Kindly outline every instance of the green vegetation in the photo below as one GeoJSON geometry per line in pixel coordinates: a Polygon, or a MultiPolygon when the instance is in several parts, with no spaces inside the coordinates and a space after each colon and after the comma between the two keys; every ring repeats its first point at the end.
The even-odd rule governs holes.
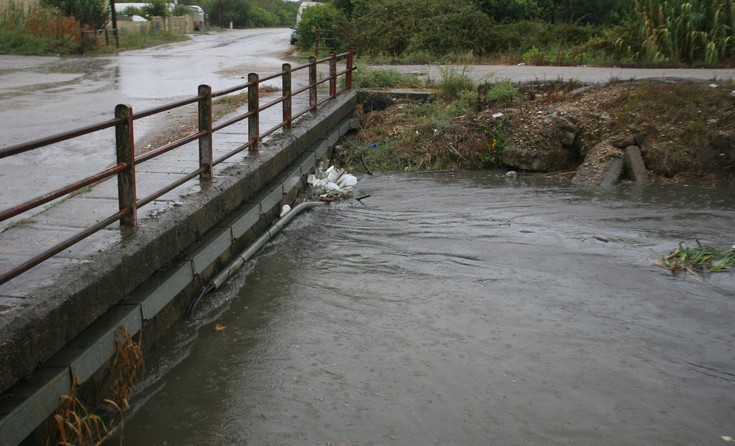
{"type": "Polygon", "coordinates": [[[616,43],[619,49],[626,52],[628,56],[653,62],[667,62],[691,64],[695,63],[716,64],[731,62],[735,51],[735,8],[732,0],[691,0],[687,1],[657,0],[635,0],[625,27],[631,34],[620,36],[616,43]]]}
{"type": "Polygon", "coordinates": [[[437,86],[439,87],[441,98],[448,102],[466,96],[466,92],[472,95],[476,87],[476,83],[468,74],[468,67],[463,67],[461,71],[458,71],[452,66],[441,69],[441,78],[438,82],[437,86]]]}
{"type": "Polygon", "coordinates": [[[510,102],[519,97],[521,92],[508,80],[505,80],[492,84],[492,87],[487,90],[486,99],[491,102],[510,102]]]}
{"type": "Polygon", "coordinates": [[[222,27],[228,27],[231,21],[234,27],[243,28],[284,26],[293,26],[299,3],[281,0],[276,1],[270,0],[183,0],[180,4],[198,5],[204,9],[211,24],[222,27]]]}
{"type": "MultiPolygon", "coordinates": [[[[509,154],[508,147],[546,151],[559,143],[559,135],[548,131],[554,128],[556,113],[561,113],[584,132],[577,135],[582,141],[578,161],[612,135],[627,135],[633,128],[644,142],[646,167],[656,181],[703,181],[707,184],[732,184],[733,159],[729,147],[731,124],[733,83],[719,81],[717,88],[706,82],[684,81],[662,81],[612,82],[608,85],[580,90],[579,82],[539,81],[514,84],[508,81],[485,82],[475,86],[465,80],[462,67],[451,67],[444,70],[441,78],[424,82],[422,86],[434,92],[433,98],[421,104],[393,94],[394,103],[384,112],[371,105],[363,109],[361,129],[337,154],[338,164],[346,169],[361,173],[365,163],[372,170],[405,171],[505,168],[504,162],[516,167],[517,151],[509,154]]],[[[400,79],[401,74],[382,69],[379,76],[370,73],[367,78],[400,79]]],[[[391,103],[387,97],[382,103],[391,103]]]]}
{"type": "MultiPolygon", "coordinates": [[[[164,30],[160,30],[147,34],[129,34],[121,33],[119,40],[120,50],[130,50],[146,48],[158,45],[174,42],[188,40],[190,37],[164,30]]],[[[95,52],[110,52],[115,51],[114,47],[98,47],[95,52]]]]}
{"type": "Polygon", "coordinates": [[[110,362],[109,375],[111,379],[110,396],[101,402],[112,408],[115,415],[106,425],[102,417],[92,412],[79,396],[80,380],[78,376],[72,376],[72,384],[68,395],[60,395],[57,408],[51,420],[46,438],[45,445],[58,445],[99,446],[107,443],[116,432],[117,427],[121,432],[124,427],[123,412],[129,409],[129,402],[133,385],[145,371],[145,363],[141,347],[142,329],[137,342],[133,340],[124,326],[119,326],[114,336],[115,352],[110,362]]]}
{"type": "Polygon", "coordinates": [[[654,64],[721,65],[731,66],[735,57],[735,11],[732,0],[462,0],[450,2],[438,0],[330,0],[329,5],[341,11],[342,15],[334,20],[335,30],[340,40],[360,53],[381,62],[398,63],[470,63],[487,62],[571,65],[585,64],[650,65],[654,64]]]}
{"type": "MultiPolygon", "coordinates": [[[[20,1],[11,0],[0,13],[0,54],[39,55],[94,54],[115,52],[114,47],[99,47],[95,38],[85,42],[82,38],[82,32],[103,29],[110,18],[106,0],[42,0],[41,6],[23,7],[20,1]]],[[[147,7],[140,9],[130,8],[124,12],[144,16],[181,15],[187,13],[184,4],[197,4],[204,8],[213,25],[228,27],[230,22],[237,27],[292,26],[298,6],[297,2],[264,0],[184,0],[171,13],[165,0],[152,0],[147,7]]],[[[143,36],[120,34],[120,49],[137,49],[186,39],[187,37],[163,31],[143,36]]]]}
{"type": "MultiPolygon", "coordinates": [[[[322,7],[305,9],[297,28],[299,48],[305,51],[314,51],[318,29],[320,51],[343,51],[349,48],[377,63],[444,64],[510,63],[569,65],[686,66],[732,66],[735,62],[735,0],[454,0],[322,0],[322,7]]],[[[24,54],[69,53],[70,42],[76,42],[79,28],[100,29],[108,19],[103,0],[42,0],[46,13],[77,20],[77,26],[56,34],[41,30],[55,27],[50,19],[30,31],[26,23],[31,12],[10,5],[0,25],[0,51],[24,54]]],[[[295,17],[300,2],[280,0],[184,0],[176,9],[182,14],[183,4],[197,3],[204,9],[213,27],[250,27],[295,26],[295,17]]],[[[168,12],[163,0],[154,0],[142,15],[159,15],[168,12]]]]}
{"type": "Polygon", "coordinates": [[[319,49],[324,48],[325,51],[334,51],[341,52],[346,49],[342,34],[336,31],[344,28],[346,22],[346,18],[341,10],[330,4],[325,4],[318,7],[310,7],[303,10],[300,21],[296,28],[299,37],[298,42],[298,47],[305,50],[314,50],[316,44],[317,34],[319,37],[319,49]]]}
{"type": "Polygon", "coordinates": [[[402,73],[396,70],[379,68],[372,68],[368,69],[355,71],[353,75],[353,88],[420,88],[426,86],[424,82],[417,76],[409,74],[402,73]]]}
{"type": "Polygon", "coordinates": [[[0,232],[3,232],[12,228],[19,227],[36,223],[36,220],[32,218],[25,218],[23,219],[17,220],[9,224],[1,231],[0,232]]]}
{"type": "Polygon", "coordinates": [[[488,141],[486,150],[477,153],[477,160],[480,167],[485,168],[502,168],[502,158],[506,143],[505,125],[508,121],[508,116],[502,116],[493,126],[481,125],[488,141]]]}
{"type": "Polygon", "coordinates": [[[51,209],[56,207],[67,201],[75,196],[90,192],[93,186],[89,185],[78,189],[59,199],[51,202],[45,205],[44,209],[51,209]]]}
{"type": "Polygon", "coordinates": [[[81,26],[93,30],[104,28],[108,21],[109,14],[105,0],[42,0],[40,5],[58,10],[64,17],[73,17],[79,22],[81,26]]]}
{"type": "Polygon", "coordinates": [[[10,2],[0,16],[0,53],[7,54],[33,55],[62,54],[78,52],[81,46],[80,25],[79,21],[73,17],[66,17],[57,10],[49,7],[31,7],[25,8],[14,2],[10,2]]]}
{"type": "Polygon", "coordinates": [[[730,270],[735,268],[735,249],[725,250],[720,250],[706,245],[702,245],[699,240],[696,240],[696,248],[689,246],[684,242],[679,243],[679,247],[675,249],[669,254],[661,258],[661,265],[671,270],[673,274],[683,270],[691,271],[700,273],[709,272],[721,272],[730,270]]]}
{"type": "MultiPolygon", "coordinates": [[[[363,72],[360,87],[367,88],[423,86],[437,92],[437,100],[421,103],[410,101],[393,106],[393,113],[368,113],[363,119],[365,123],[358,140],[348,142],[347,146],[338,152],[339,164],[357,172],[362,172],[366,164],[372,169],[387,171],[419,171],[470,168],[476,167],[476,157],[461,153],[463,142],[455,135],[462,134],[462,125],[456,120],[471,113],[474,102],[476,84],[466,75],[466,70],[447,69],[442,71],[442,78],[435,81],[422,81],[416,77],[400,73],[395,70],[380,69],[363,72]],[[386,85],[392,79],[399,84],[386,85]]],[[[478,142],[477,150],[484,150],[484,143],[478,142]]]]}

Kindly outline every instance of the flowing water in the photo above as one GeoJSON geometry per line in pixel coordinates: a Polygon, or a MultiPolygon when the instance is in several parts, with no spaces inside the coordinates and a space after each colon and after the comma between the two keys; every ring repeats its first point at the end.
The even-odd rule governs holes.
{"type": "Polygon", "coordinates": [[[298,217],[232,280],[198,307],[196,320],[185,322],[159,340],[160,368],[157,376],[154,363],[125,423],[124,445],[722,445],[724,436],[735,436],[735,278],[732,273],[674,276],[653,262],[683,240],[727,248],[735,243],[735,194],[730,190],[674,186],[579,188],[566,181],[520,177],[512,181],[494,172],[380,175],[361,179],[356,195],[370,198],[318,208],[298,217]]]}

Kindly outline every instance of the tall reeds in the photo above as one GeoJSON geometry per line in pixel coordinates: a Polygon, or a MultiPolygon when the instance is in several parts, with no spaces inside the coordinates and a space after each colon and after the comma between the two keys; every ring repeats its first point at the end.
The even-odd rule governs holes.
{"type": "Polygon", "coordinates": [[[80,39],[80,23],[73,17],[66,17],[56,10],[51,8],[36,6],[26,6],[22,3],[10,1],[2,12],[0,19],[0,32],[17,32],[26,33],[38,37],[54,39],[66,39],[78,43],[80,39]]]}
{"type": "Polygon", "coordinates": [[[690,64],[702,63],[707,64],[732,64],[735,54],[735,8],[732,0],[632,0],[632,7],[628,25],[628,31],[630,35],[618,40],[619,49],[628,51],[640,60],[652,62],[666,62],[690,64]],[[621,48],[624,41],[627,41],[627,48],[621,48]]]}

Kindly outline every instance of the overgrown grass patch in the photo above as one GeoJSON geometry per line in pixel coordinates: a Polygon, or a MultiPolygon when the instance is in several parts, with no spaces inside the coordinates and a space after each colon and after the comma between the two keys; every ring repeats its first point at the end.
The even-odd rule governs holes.
{"type": "Polygon", "coordinates": [[[358,70],[354,72],[352,83],[352,88],[420,88],[425,87],[425,83],[416,75],[403,73],[395,69],[383,68],[370,68],[372,69],[358,70]]]}
{"type": "Polygon", "coordinates": [[[0,54],[10,54],[30,56],[55,55],[65,55],[78,53],[80,50],[80,45],[71,38],[56,38],[36,36],[32,34],[20,31],[10,31],[4,30],[0,32],[0,54]]]}
{"type": "Polygon", "coordinates": [[[451,101],[461,98],[464,92],[474,92],[477,86],[475,81],[469,76],[469,69],[466,65],[460,70],[453,66],[441,67],[441,79],[434,84],[438,87],[440,96],[444,101],[451,101]]]}
{"type": "Polygon", "coordinates": [[[158,31],[153,33],[143,34],[131,34],[121,33],[119,40],[120,50],[131,50],[147,48],[159,45],[176,42],[191,40],[188,36],[167,31],[158,31]]]}
{"type": "Polygon", "coordinates": [[[475,161],[470,155],[462,154],[462,142],[457,141],[457,118],[468,114],[470,110],[463,101],[444,102],[437,100],[424,103],[408,101],[399,101],[391,107],[390,113],[372,112],[363,116],[363,126],[357,136],[346,141],[336,152],[336,161],[346,169],[359,173],[367,171],[364,164],[371,170],[382,171],[400,171],[409,172],[473,168],[475,161]]]}

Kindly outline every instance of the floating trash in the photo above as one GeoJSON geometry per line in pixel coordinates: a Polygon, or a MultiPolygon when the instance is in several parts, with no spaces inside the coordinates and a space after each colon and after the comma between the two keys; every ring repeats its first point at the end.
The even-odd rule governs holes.
{"type": "Polygon", "coordinates": [[[353,192],[352,188],[357,184],[357,177],[343,170],[332,165],[324,171],[321,164],[317,168],[315,174],[308,175],[307,182],[313,189],[313,193],[318,196],[323,201],[330,201],[343,200],[351,197],[353,192]]]}

